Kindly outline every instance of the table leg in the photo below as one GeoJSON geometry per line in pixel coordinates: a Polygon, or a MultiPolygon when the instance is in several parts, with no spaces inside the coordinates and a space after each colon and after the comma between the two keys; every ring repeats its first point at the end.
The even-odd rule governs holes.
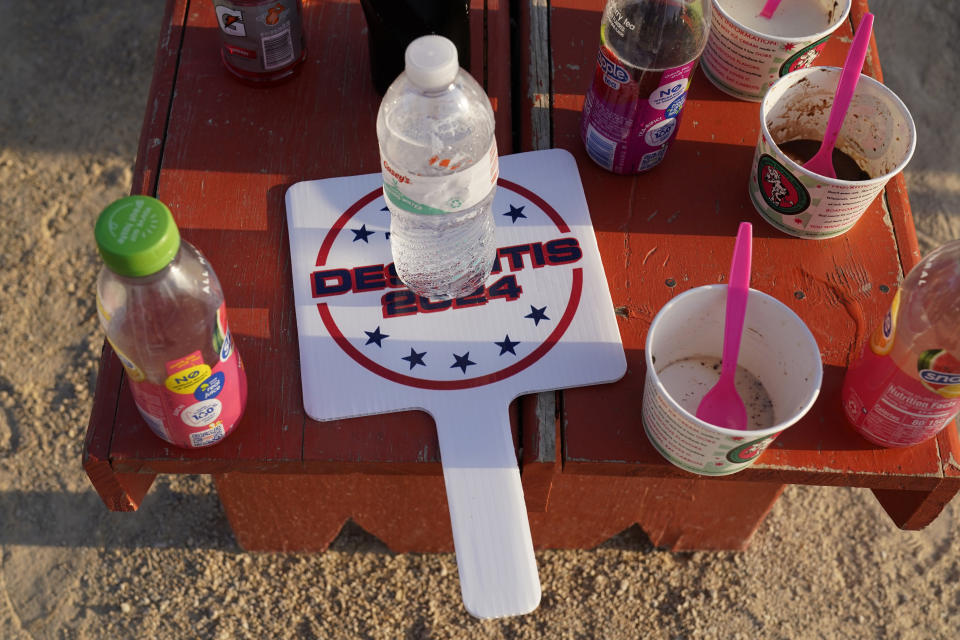
{"type": "MultiPolygon", "coordinates": [[[[299,475],[227,473],[213,476],[239,546],[250,551],[281,551],[318,552],[326,550],[348,518],[380,539],[394,552],[449,552],[454,550],[442,476],[340,475],[299,475]]],[[[554,482],[548,511],[528,513],[535,548],[592,548],[636,523],[647,533],[653,545],[673,550],[743,550],[782,491],[784,485],[705,479],[657,479],[559,474],[554,482]]]]}
{"type": "Polygon", "coordinates": [[[675,551],[702,550],[746,550],[752,536],[784,489],[782,484],[703,479],[628,478],[605,476],[590,476],[562,473],[554,480],[547,513],[529,513],[535,548],[592,548],[636,523],[644,530],[653,545],[675,551]]]}
{"type": "Polygon", "coordinates": [[[87,456],[84,461],[84,469],[95,489],[109,510],[123,512],[136,511],[156,478],[156,474],[144,473],[119,473],[115,472],[108,461],[87,456]]]}
{"type": "Polygon", "coordinates": [[[117,408],[117,400],[123,379],[123,368],[109,344],[105,341],[101,352],[100,368],[93,406],[84,443],[83,458],[83,467],[96,490],[107,507],[114,511],[136,511],[157,475],[149,473],[120,473],[115,471],[110,461],[110,449],[117,408]]]}
{"type": "Polygon", "coordinates": [[[956,479],[945,479],[932,491],[889,490],[873,489],[874,494],[881,505],[893,521],[899,528],[907,530],[920,530],[933,522],[958,491],[958,483],[956,479]]]}
{"type": "Polygon", "coordinates": [[[249,551],[275,551],[318,552],[326,550],[347,520],[351,519],[366,531],[376,536],[395,552],[453,552],[453,540],[442,475],[420,475],[314,474],[306,475],[225,473],[212,476],[239,546],[249,551]]]}
{"type": "Polygon", "coordinates": [[[960,424],[953,422],[936,436],[941,460],[942,478],[936,487],[931,491],[889,490],[873,489],[874,493],[881,505],[899,528],[910,530],[919,530],[932,523],[949,502],[960,490],[960,434],[958,430],[960,424]]]}

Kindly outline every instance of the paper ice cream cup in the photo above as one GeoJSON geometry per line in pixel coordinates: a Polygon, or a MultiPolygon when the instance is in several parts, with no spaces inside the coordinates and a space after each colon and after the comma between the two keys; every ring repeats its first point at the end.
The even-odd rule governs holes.
{"type": "Polygon", "coordinates": [[[849,156],[871,177],[867,180],[850,181],[825,177],[807,170],[789,158],[778,145],[800,139],[822,141],[841,69],[833,67],[817,67],[793,72],[778,81],[763,100],[760,111],[760,134],[753,162],[748,190],[754,206],[764,219],[779,230],[799,238],[822,239],[838,236],[852,228],[890,179],[904,168],[912,157],[916,143],[916,131],[912,117],[903,102],[884,85],[862,74],[835,147],[849,156]]]}
{"type": "MultiPolygon", "coordinates": [[[[689,381],[670,373],[678,363],[704,357],[719,358],[722,351],[727,285],[710,285],[692,289],[670,300],[656,315],[647,334],[645,355],[647,368],[642,407],[643,426],[651,443],[669,461],[680,468],[693,473],[712,476],[729,475],[750,466],[776,437],[806,414],[818,396],[822,379],[822,367],[819,348],[807,326],[791,309],[771,296],[750,289],[743,335],[738,362],[762,383],[773,409],[773,423],[763,429],[741,430],[718,427],[696,418],[695,408],[709,387],[696,389],[697,380],[689,381]]],[[[749,414],[752,400],[748,398],[746,403],[749,414]]]]}
{"type": "Polygon", "coordinates": [[[810,66],[825,46],[830,36],[846,19],[850,10],[851,0],[784,0],[770,20],[758,16],[764,0],[712,0],[713,11],[709,38],[701,59],[701,65],[705,74],[717,88],[737,98],[750,101],[760,101],[771,86],[781,77],[792,71],[810,66]]]}

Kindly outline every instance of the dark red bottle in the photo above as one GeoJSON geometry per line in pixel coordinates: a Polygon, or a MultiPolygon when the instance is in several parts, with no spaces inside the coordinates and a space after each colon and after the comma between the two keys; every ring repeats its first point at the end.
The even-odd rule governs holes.
{"type": "Polygon", "coordinates": [[[408,45],[419,36],[434,34],[444,36],[453,42],[457,49],[459,65],[469,71],[470,61],[469,0],[360,0],[367,21],[372,80],[379,94],[383,95],[391,84],[404,69],[405,52],[408,45]]]}
{"type": "Polygon", "coordinates": [[[302,6],[300,0],[213,0],[221,43],[221,58],[227,70],[242,80],[255,83],[270,84],[287,78],[294,74],[297,67],[306,57],[306,49],[302,25],[302,6]]]}

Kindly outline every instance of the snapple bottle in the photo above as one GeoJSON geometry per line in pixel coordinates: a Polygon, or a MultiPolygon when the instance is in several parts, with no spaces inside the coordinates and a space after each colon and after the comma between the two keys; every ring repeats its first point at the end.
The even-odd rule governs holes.
{"type": "Polygon", "coordinates": [[[710,0],[608,0],[603,13],[596,71],[584,104],[581,125],[581,136],[591,159],[604,168],[618,174],[631,174],[649,170],[661,162],[676,134],[692,76],[709,34],[710,0]]]}
{"type": "Polygon", "coordinates": [[[888,447],[910,446],[932,438],[950,423],[960,410],[960,241],[954,241],[934,250],[910,271],[893,299],[890,310],[864,346],[859,358],[847,371],[842,390],[842,401],[846,418],[858,432],[873,443],[888,447]]]}
{"type": "Polygon", "coordinates": [[[102,328],[128,375],[130,389],[141,416],[157,436],[174,445],[186,448],[204,447],[219,442],[234,430],[244,411],[247,395],[246,373],[228,328],[223,292],[211,265],[197,249],[182,239],[170,211],[162,202],[147,196],[129,196],[112,203],[100,214],[95,227],[95,238],[104,263],[97,281],[97,307],[102,328]]]}

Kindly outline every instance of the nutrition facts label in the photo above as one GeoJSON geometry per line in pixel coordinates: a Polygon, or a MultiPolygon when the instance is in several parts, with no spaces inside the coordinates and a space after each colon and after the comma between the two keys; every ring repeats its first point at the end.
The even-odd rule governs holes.
{"type": "Polygon", "coordinates": [[[929,394],[921,394],[905,385],[894,382],[887,386],[871,407],[851,389],[845,405],[849,419],[860,423],[862,429],[868,432],[871,438],[887,446],[901,446],[913,444],[927,439],[933,436],[942,428],[944,421],[950,419],[960,408],[960,399],[931,398],[929,394]]]}

